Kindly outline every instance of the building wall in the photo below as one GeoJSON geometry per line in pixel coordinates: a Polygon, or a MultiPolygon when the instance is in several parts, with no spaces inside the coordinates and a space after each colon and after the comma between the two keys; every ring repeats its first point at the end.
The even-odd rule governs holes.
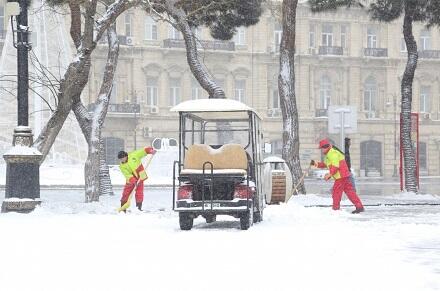
{"type": "MultiPolygon", "coordinates": [[[[301,144],[300,152],[303,165],[307,165],[309,159],[321,156],[316,147],[318,140],[328,136],[338,144],[340,139],[338,135],[329,135],[327,131],[327,117],[320,97],[327,94],[331,97],[328,105],[352,105],[358,108],[358,133],[348,135],[352,138],[352,156],[353,166],[359,174],[391,176],[396,173],[398,155],[398,117],[400,109],[400,82],[406,62],[406,54],[401,47],[401,22],[386,24],[369,20],[365,12],[359,9],[343,9],[333,12],[314,14],[303,4],[298,7],[297,22],[296,65],[296,92],[299,111],[301,144]],[[380,161],[360,172],[361,163],[371,163],[361,145],[370,149],[374,142],[380,142],[380,161]],[[365,96],[373,96],[374,111],[366,108],[365,96]],[[325,39],[323,35],[330,28],[332,36],[325,39]],[[331,42],[331,47],[325,46],[325,41],[331,42]]],[[[177,116],[170,113],[170,83],[180,78],[180,101],[191,99],[194,81],[186,61],[185,50],[177,45],[168,48],[169,25],[162,22],[157,23],[157,39],[146,40],[146,15],[138,9],[127,13],[131,16],[130,38],[126,39],[126,19],[124,15],[118,19],[118,31],[122,41],[117,72],[116,91],[112,103],[140,103],[141,114],[110,112],[106,125],[106,136],[117,136],[126,140],[126,147],[131,148],[150,143],[154,137],[177,137],[177,116]],[[157,80],[158,102],[152,107],[147,105],[147,84],[150,79],[157,80]],[[123,119],[136,119],[136,143],[133,135],[134,129],[127,130],[130,126],[134,127],[135,122],[128,123],[127,127],[121,126],[123,119]],[[125,46],[128,39],[131,43],[125,46]]],[[[255,108],[265,117],[263,124],[266,142],[273,142],[275,150],[280,148],[282,123],[279,111],[273,108],[273,94],[277,89],[279,58],[277,51],[276,39],[279,22],[268,11],[257,25],[244,29],[245,35],[241,42],[236,40],[233,49],[201,50],[202,59],[211,73],[223,85],[228,98],[234,98],[236,81],[245,80],[245,103],[255,108]]],[[[413,88],[413,111],[418,112],[421,108],[420,95],[423,90],[428,91],[429,108],[420,115],[420,141],[427,144],[427,167],[422,174],[440,175],[440,157],[439,153],[440,133],[440,87],[438,67],[440,63],[440,32],[436,29],[430,29],[425,51],[421,53],[413,88]]],[[[90,83],[84,97],[93,102],[98,89],[106,54],[106,46],[102,45],[97,50],[90,83]]],[[[414,26],[415,37],[420,47],[424,28],[420,23],[414,26]]],[[[206,41],[213,41],[205,27],[199,30],[199,38],[206,41]]]]}

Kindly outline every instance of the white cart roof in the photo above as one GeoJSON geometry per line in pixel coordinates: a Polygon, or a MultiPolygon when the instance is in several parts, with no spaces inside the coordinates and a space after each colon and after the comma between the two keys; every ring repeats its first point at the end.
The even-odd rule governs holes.
{"type": "Polygon", "coordinates": [[[170,109],[171,112],[233,112],[245,112],[250,111],[256,114],[260,118],[259,114],[252,108],[241,102],[235,100],[227,99],[223,99],[214,98],[210,99],[206,99],[190,100],[182,102],[175,106],[170,109]]]}

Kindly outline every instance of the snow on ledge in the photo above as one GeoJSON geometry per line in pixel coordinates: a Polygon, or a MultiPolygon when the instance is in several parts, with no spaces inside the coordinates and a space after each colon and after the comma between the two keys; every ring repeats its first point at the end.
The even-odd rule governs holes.
{"type": "Polygon", "coordinates": [[[190,100],[182,102],[175,106],[170,109],[171,112],[228,112],[247,111],[251,111],[258,115],[258,114],[254,109],[250,107],[245,104],[235,100],[227,99],[212,98],[210,99],[204,99],[190,100]]]}
{"type": "Polygon", "coordinates": [[[20,145],[17,145],[15,146],[14,146],[4,154],[6,156],[21,155],[21,156],[42,155],[36,148],[20,145]]]}

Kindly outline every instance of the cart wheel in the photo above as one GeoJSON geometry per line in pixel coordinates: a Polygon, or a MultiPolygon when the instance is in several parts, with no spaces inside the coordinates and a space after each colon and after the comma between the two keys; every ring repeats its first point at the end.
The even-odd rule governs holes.
{"type": "Polygon", "coordinates": [[[205,217],[207,223],[212,223],[216,221],[216,215],[209,215],[205,217]]]}
{"type": "Polygon", "coordinates": [[[253,214],[252,207],[251,209],[243,214],[240,218],[240,228],[243,230],[247,230],[253,223],[254,217],[253,219],[253,214]]]}
{"type": "Polygon", "coordinates": [[[191,230],[191,229],[193,226],[193,218],[190,214],[184,213],[179,213],[179,219],[180,229],[183,230],[191,230]]]}

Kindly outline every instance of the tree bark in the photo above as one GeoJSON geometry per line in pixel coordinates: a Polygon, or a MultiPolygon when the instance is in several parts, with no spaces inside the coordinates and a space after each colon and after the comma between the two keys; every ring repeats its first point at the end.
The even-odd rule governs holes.
{"type": "Polygon", "coordinates": [[[72,1],[69,1],[69,6],[71,13],[71,19],[70,34],[76,48],[78,48],[81,44],[81,15],[80,4],[72,1]]]}
{"type": "Polygon", "coordinates": [[[175,1],[170,0],[166,0],[166,7],[175,20],[177,25],[183,36],[185,41],[187,60],[191,71],[203,89],[204,88],[208,93],[210,98],[226,98],[223,88],[222,88],[215,83],[214,79],[209,72],[204,64],[200,60],[198,54],[197,46],[197,42],[194,33],[191,28],[186,18],[185,12],[181,9],[174,6],[175,1]]]}
{"type": "Polygon", "coordinates": [[[94,111],[91,113],[87,111],[79,96],[75,96],[73,103],[73,109],[81,129],[86,139],[88,146],[88,156],[85,165],[85,202],[99,201],[99,196],[103,194],[100,190],[105,189],[111,189],[111,184],[102,184],[110,181],[108,175],[100,170],[108,171],[108,167],[105,163],[101,133],[108,107],[113,81],[115,70],[116,70],[119,50],[119,45],[116,33],[115,24],[108,28],[108,38],[109,48],[106,65],[104,71],[104,76],[94,111]]]}
{"type": "MultiPolygon", "coordinates": [[[[301,180],[302,172],[299,155],[299,134],[298,111],[295,92],[295,73],[294,69],[295,41],[296,12],[298,0],[283,0],[282,7],[282,24],[283,30],[280,47],[280,71],[278,79],[278,83],[280,95],[280,103],[283,120],[283,140],[282,157],[286,162],[292,174],[292,179],[294,186],[301,180]]],[[[299,193],[305,194],[305,188],[303,184],[297,188],[299,193]]]]}
{"type": "Polygon", "coordinates": [[[411,14],[412,10],[410,5],[405,5],[405,13],[403,27],[403,32],[408,54],[408,58],[405,70],[403,76],[401,86],[402,101],[401,104],[402,124],[402,128],[401,132],[402,136],[402,142],[401,146],[403,150],[405,183],[405,189],[409,192],[417,192],[416,169],[416,163],[414,146],[411,140],[411,128],[412,92],[412,88],[415,71],[416,70],[418,57],[417,46],[412,30],[413,19],[411,14]]]}

